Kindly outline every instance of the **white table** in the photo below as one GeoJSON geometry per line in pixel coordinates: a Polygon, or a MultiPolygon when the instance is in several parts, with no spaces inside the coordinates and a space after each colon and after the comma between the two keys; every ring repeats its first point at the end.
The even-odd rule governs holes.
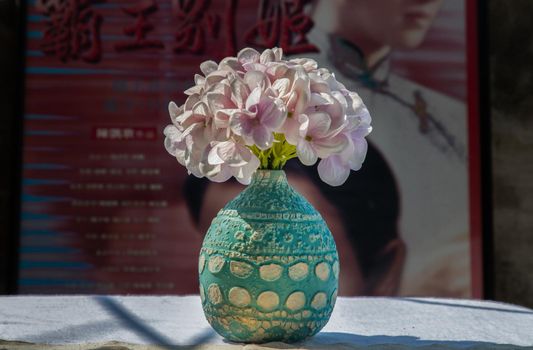
{"type": "Polygon", "coordinates": [[[204,318],[198,296],[112,296],[2,296],[0,300],[0,349],[122,349],[153,349],[148,344],[172,345],[186,345],[199,344],[198,349],[259,349],[286,348],[311,349],[454,349],[533,349],[533,310],[508,304],[483,301],[419,298],[339,298],[330,322],[319,334],[306,342],[290,345],[279,343],[272,343],[261,346],[229,343],[214,333],[204,318]]]}

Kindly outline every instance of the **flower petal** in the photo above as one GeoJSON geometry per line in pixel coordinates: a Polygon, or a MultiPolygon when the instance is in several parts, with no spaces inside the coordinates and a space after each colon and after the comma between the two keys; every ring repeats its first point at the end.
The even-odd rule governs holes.
{"type": "Polygon", "coordinates": [[[290,68],[288,67],[286,63],[280,62],[273,62],[269,64],[268,65],[265,73],[270,77],[271,81],[275,81],[278,79],[285,78],[283,77],[287,78],[291,75],[288,72],[290,68]]]}
{"type": "Polygon", "coordinates": [[[219,143],[216,148],[218,156],[229,166],[233,166],[236,167],[241,166],[247,163],[243,156],[242,152],[239,152],[238,146],[232,141],[225,141],[219,143]]]}
{"type": "Polygon", "coordinates": [[[271,147],[273,142],[273,136],[272,132],[263,126],[259,125],[253,129],[252,134],[253,140],[255,145],[259,148],[263,150],[267,149],[271,147]]]}
{"type": "Polygon", "coordinates": [[[282,101],[278,99],[262,98],[258,106],[258,112],[257,117],[260,118],[261,125],[262,125],[273,131],[277,131],[283,124],[285,120],[286,114],[284,109],[284,105],[282,101]]]}
{"type": "Polygon", "coordinates": [[[355,171],[359,170],[362,166],[367,154],[368,144],[365,138],[361,138],[353,140],[353,148],[354,150],[350,158],[348,163],[351,169],[355,171]]]}
{"type": "Polygon", "coordinates": [[[331,102],[327,97],[327,95],[328,94],[312,92],[310,96],[310,100],[308,104],[308,107],[312,107],[319,106],[327,104],[331,102]]]}
{"type": "Polygon", "coordinates": [[[242,65],[239,62],[236,57],[226,57],[220,62],[219,67],[220,70],[233,71],[238,71],[242,69],[242,65]]]}
{"type": "Polygon", "coordinates": [[[179,107],[172,101],[169,104],[168,108],[170,117],[172,122],[175,123],[176,118],[183,112],[183,106],[179,107]]]}
{"type": "Polygon", "coordinates": [[[241,79],[235,79],[231,84],[232,95],[231,95],[234,102],[238,108],[244,108],[245,106],[245,102],[251,90],[248,87],[241,79]]]}
{"type": "Polygon", "coordinates": [[[269,81],[266,75],[263,73],[259,71],[253,70],[255,71],[249,71],[245,74],[244,79],[244,81],[250,89],[250,90],[254,90],[255,88],[259,87],[263,90],[269,87],[269,81]]]}
{"type": "Polygon", "coordinates": [[[232,175],[231,170],[227,167],[221,166],[217,166],[216,170],[219,170],[217,171],[211,171],[211,172],[207,174],[207,176],[211,181],[219,183],[224,182],[230,179],[232,175]]]}
{"type": "Polygon", "coordinates": [[[195,74],[194,79],[196,85],[202,85],[202,87],[205,83],[205,77],[201,75],[197,74],[195,74]]]}
{"type": "Polygon", "coordinates": [[[202,62],[200,65],[200,69],[205,76],[206,76],[215,71],[218,70],[218,64],[215,62],[211,60],[209,60],[202,62]]]}
{"type": "Polygon", "coordinates": [[[275,56],[275,60],[278,61],[282,60],[283,52],[282,48],[274,47],[272,50],[275,56]]]}
{"type": "Polygon", "coordinates": [[[260,63],[264,64],[269,63],[275,60],[276,59],[275,56],[274,52],[270,49],[266,49],[261,53],[260,58],[260,63]]]}
{"type": "Polygon", "coordinates": [[[294,113],[299,114],[303,113],[307,107],[310,97],[311,92],[310,89],[310,80],[308,75],[302,70],[297,70],[294,82],[293,91],[297,93],[298,97],[296,104],[294,108],[294,113]]]}
{"type": "Polygon", "coordinates": [[[300,125],[298,122],[297,118],[293,116],[289,118],[288,115],[285,121],[285,122],[282,127],[283,132],[288,143],[293,145],[297,145],[298,141],[300,138],[299,131],[300,125]]]}
{"type": "Polygon", "coordinates": [[[230,128],[236,135],[243,136],[251,136],[253,128],[256,123],[254,123],[255,116],[244,112],[239,111],[232,114],[230,118],[229,124],[230,128]]]}
{"type": "Polygon", "coordinates": [[[206,75],[205,85],[205,89],[207,90],[211,87],[215,85],[225,79],[227,79],[229,72],[224,70],[218,70],[211,73],[207,76],[206,75]]]}
{"type": "Polygon", "coordinates": [[[298,116],[298,121],[299,127],[298,131],[299,135],[301,138],[305,138],[307,136],[309,127],[309,118],[307,115],[303,114],[302,114],[298,116]]]}
{"type": "Polygon", "coordinates": [[[247,147],[241,143],[235,142],[236,151],[239,155],[240,158],[246,162],[249,162],[253,156],[253,154],[251,150],[247,147]]]}
{"type": "Polygon", "coordinates": [[[321,112],[318,112],[309,114],[309,127],[308,134],[314,137],[321,137],[327,135],[331,124],[331,119],[328,113],[321,112]]]}
{"type": "Polygon", "coordinates": [[[278,96],[284,96],[289,93],[290,85],[290,80],[287,78],[280,78],[275,81],[273,85],[272,83],[272,88],[276,91],[278,96]]]}
{"type": "Polygon", "coordinates": [[[326,158],[334,154],[338,154],[342,152],[348,145],[348,139],[345,134],[340,134],[333,137],[327,138],[313,139],[312,143],[315,150],[319,158],[326,158]]]}
{"type": "Polygon", "coordinates": [[[297,155],[301,162],[305,165],[310,166],[316,163],[316,162],[318,158],[313,148],[310,143],[304,140],[300,140],[297,145],[297,155]]]}
{"type": "Polygon", "coordinates": [[[257,87],[255,88],[254,88],[250,95],[248,97],[246,101],[245,106],[247,110],[250,110],[250,107],[258,104],[260,100],[261,96],[261,88],[257,87]]]}
{"type": "Polygon", "coordinates": [[[218,129],[225,129],[230,127],[230,116],[239,110],[233,109],[219,109],[215,114],[213,121],[214,126],[218,129]]]}
{"type": "Polygon", "coordinates": [[[208,104],[211,111],[215,112],[221,109],[234,109],[237,107],[229,97],[225,95],[218,93],[210,92],[212,93],[208,93],[206,97],[207,99],[208,104]]]}
{"type": "Polygon", "coordinates": [[[371,126],[367,124],[362,124],[353,130],[351,134],[352,136],[358,138],[365,137],[370,134],[372,130],[372,126],[371,126]]]}
{"type": "Polygon", "coordinates": [[[185,159],[186,143],[182,134],[174,125],[168,125],[164,130],[165,137],[164,144],[165,148],[169,154],[175,156],[179,163],[183,165],[185,164],[185,159]]]}
{"type": "Polygon", "coordinates": [[[213,148],[212,147],[208,154],[208,163],[212,165],[219,165],[224,163],[224,159],[218,154],[217,146],[220,144],[216,144],[213,148]]]}
{"type": "Polygon", "coordinates": [[[184,94],[189,96],[192,95],[199,94],[203,91],[204,87],[203,83],[202,85],[195,85],[191,87],[184,91],[184,94]]]}
{"type": "Polygon", "coordinates": [[[252,154],[252,156],[249,162],[245,165],[239,168],[233,168],[234,177],[242,184],[247,185],[251,182],[251,179],[253,174],[258,168],[260,164],[259,160],[256,156],[252,154]]]}
{"type": "Polygon", "coordinates": [[[317,69],[317,63],[315,60],[307,58],[294,58],[296,59],[292,59],[289,61],[303,67],[307,72],[309,72],[317,69]]]}
{"type": "Polygon", "coordinates": [[[187,98],[184,105],[184,109],[185,111],[190,110],[192,109],[194,105],[200,101],[199,95],[195,95],[192,95],[187,98]]]}
{"type": "Polygon", "coordinates": [[[174,123],[178,128],[183,129],[188,128],[192,123],[196,123],[199,119],[203,119],[204,118],[199,118],[195,116],[193,116],[193,114],[191,110],[187,110],[182,113],[182,114],[178,115],[174,121],[174,123]]]}
{"type": "Polygon", "coordinates": [[[246,72],[252,71],[265,72],[267,68],[267,66],[260,63],[245,63],[244,62],[243,67],[246,72]]]}
{"type": "Polygon", "coordinates": [[[241,64],[250,63],[255,63],[259,62],[260,56],[260,55],[255,49],[249,48],[243,48],[237,55],[237,59],[241,64]]]}
{"type": "Polygon", "coordinates": [[[350,168],[343,163],[338,155],[335,155],[321,160],[317,168],[320,179],[331,186],[338,186],[342,185],[346,181],[350,174],[350,168]]]}
{"type": "Polygon", "coordinates": [[[210,114],[210,112],[208,106],[203,102],[199,102],[193,106],[192,111],[194,115],[206,116],[210,114]]]}

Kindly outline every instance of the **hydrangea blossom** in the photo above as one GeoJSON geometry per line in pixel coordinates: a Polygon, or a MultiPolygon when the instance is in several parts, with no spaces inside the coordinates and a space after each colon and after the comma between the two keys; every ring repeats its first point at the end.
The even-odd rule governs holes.
{"type": "Polygon", "coordinates": [[[318,171],[321,179],[334,187],[344,183],[352,170],[360,170],[367,151],[366,136],[372,131],[371,118],[367,109],[357,93],[347,90],[343,84],[337,81],[333,73],[324,68],[319,68],[314,60],[303,58],[283,60],[281,48],[267,49],[261,53],[251,48],[245,48],[238,53],[237,57],[227,57],[220,62],[206,61],[199,66],[203,75],[197,74],[194,79],[195,85],[185,91],[187,98],[181,107],[170,101],[169,112],[172,124],[165,127],[165,149],[194,176],[207,178],[213,181],[222,182],[234,177],[243,184],[248,184],[256,169],[281,169],[289,159],[297,158],[305,165],[313,165],[318,161],[318,171]]]}

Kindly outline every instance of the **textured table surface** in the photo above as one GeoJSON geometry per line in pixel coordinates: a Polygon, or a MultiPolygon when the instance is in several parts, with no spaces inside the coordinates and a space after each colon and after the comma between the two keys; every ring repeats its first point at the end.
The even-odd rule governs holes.
{"type": "Polygon", "coordinates": [[[332,349],[518,349],[526,348],[533,349],[533,310],[513,305],[484,301],[420,298],[339,298],[330,322],[318,335],[302,343],[289,345],[278,343],[271,343],[263,346],[228,343],[213,332],[204,318],[198,296],[36,296],[0,296],[0,349],[104,349],[108,350],[139,349],[152,349],[155,343],[169,349],[172,345],[196,345],[202,349],[259,349],[263,348],[332,349]]]}

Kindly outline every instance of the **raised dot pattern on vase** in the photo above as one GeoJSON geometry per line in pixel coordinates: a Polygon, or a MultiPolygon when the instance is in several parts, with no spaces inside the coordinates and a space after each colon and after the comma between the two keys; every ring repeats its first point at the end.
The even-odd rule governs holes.
{"type": "Polygon", "coordinates": [[[199,274],[201,274],[202,273],[205,266],[205,255],[201,254],[199,258],[198,269],[199,274]]]}
{"type": "Polygon", "coordinates": [[[311,303],[312,308],[313,308],[317,310],[321,309],[325,307],[327,303],[327,296],[324,292],[320,292],[316,294],[315,295],[312,300],[311,303]]]}
{"type": "Polygon", "coordinates": [[[199,269],[204,312],[208,321],[218,333],[233,341],[256,342],[280,341],[289,342],[299,341],[316,333],[327,323],[334,306],[338,284],[338,258],[334,241],[322,218],[309,203],[289,186],[283,172],[258,172],[250,185],[241,194],[222,209],[214,220],[205,237],[200,256],[199,269]]]}
{"type": "Polygon", "coordinates": [[[246,289],[239,287],[234,287],[230,289],[228,297],[230,302],[234,305],[238,307],[244,307],[249,305],[251,301],[251,297],[249,293],[246,289]]]}
{"type": "Polygon", "coordinates": [[[257,305],[262,309],[265,311],[271,311],[275,309],[279,306],[279,297],[275,292],[271,291],[267,291],[260,293],[257,299],[257,305]]]}
{"type": "Polygon", "coordinates": [[[281,276],[283,270],[282,266],[281,266],[277,264],[266,264],[268,265],[264,265],[259,268],[260,274],[260,276],[263,280],[272,282],[278,280],[281,276]]]}
{"type": "Polygon", "coordinates": [[[209,286],[208,291],[208,297],[210,302],[215,305],[220,304],[222,301],[222,293],[219,286],[218,285],[213,283],[209,286]]]}
{"type": "Polygon", "coordinates": [[[304,292],[298,291],[296,291],[289,295],[289,296],[286,302],[286,306],[288,309],[292,311],[296,311],[301,309],[305,306],[306,298],[304,292]]]}
{"type": "Polygon", "coordinates": [[[329,277],[330,272],[330,268],[328,263],[326,262],[322,262],[318,264],[317,264],[315,268],[315,272],[317,277],[321,280],[323,281],[327,281],[329,277]]]}
{"type": "Polygon", "coordinates": [[[289,267],[289,276],[292,280],[296,281],[300,281],[306,278],[308,274],[309,270],[309,268],[308,264],[301,262],[289,267]]]}
{"type": "Polygon", "coordinates": [[[209,257],[208,268],[211,273],[215,273],[220,272],[225,262],[223,257],[219,255],[214,255],[214,256],[209,257]]]}
{"type": "Polygon", "coordinates": [[[230,264],[230,270],[233,275],[240,278],[246,278],[251,275],[253,271],[253,267],[249,264],[244,262],[236,261],[231,261],[230,264]]]}

